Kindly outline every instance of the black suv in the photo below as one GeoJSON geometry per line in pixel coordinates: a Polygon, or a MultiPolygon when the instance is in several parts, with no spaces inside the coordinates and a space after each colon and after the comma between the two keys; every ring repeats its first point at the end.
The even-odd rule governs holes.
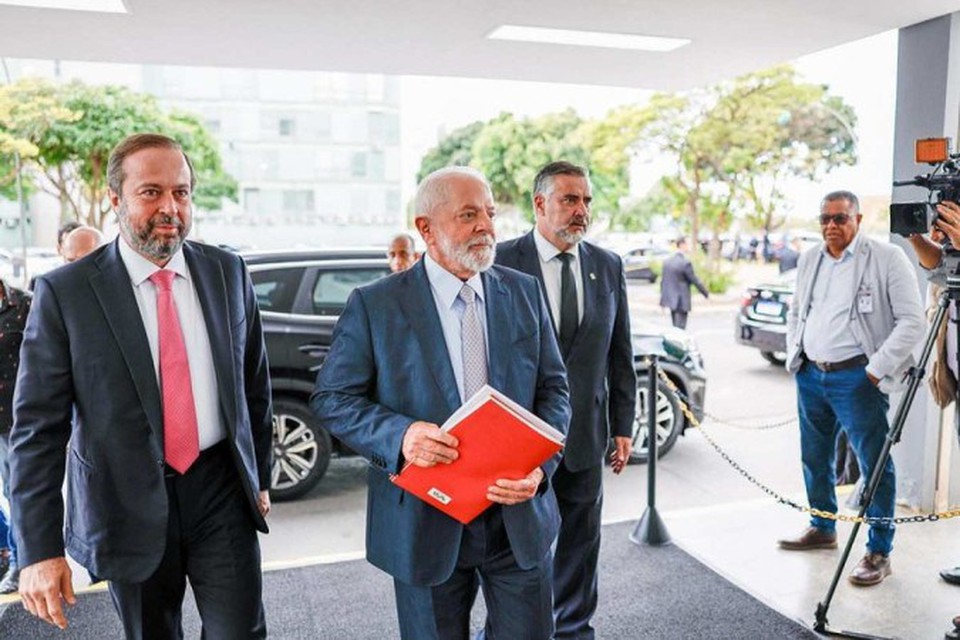
{"type": "MultiPolygon", "coordinates": [[[[344,249],[340,250],[308,250],[244,253],[261,311],[271,373],[274,407],[275,452],[271,481],[271,495],[278,500],[298,498],[315,486],[325,472],[332,456],[354,455],[352,451],[319,427],[308,406],[316,375],[329,350],[334,327],[350,293],[355,288],[387,275],[389,271],[384,251],[376,249],[344,249]]],[[[662,338],[667,357],[663,358],[662,368],[691,400],[695,414],[702,417],[705,382],[702,360],[691,337],[683,331],[641,323],[634,324],[634,339],[639,341],[652,335],[662,338]]],[[[658,394],[657,410],[659,455],[666,454],[687,425],[678,405],[664,387],[658,394]]],[[[636,451],[630,462],[643,462],[646,458],[646,418],[640,417],[635,430],[636,451]]],[[[646,382],[640,381],[637,394],[638,410],[645,414],[647,390],[646,382]]],[[[637,356],[635,362],[642,379],[645,368],[642,359],[637,356]]]]}

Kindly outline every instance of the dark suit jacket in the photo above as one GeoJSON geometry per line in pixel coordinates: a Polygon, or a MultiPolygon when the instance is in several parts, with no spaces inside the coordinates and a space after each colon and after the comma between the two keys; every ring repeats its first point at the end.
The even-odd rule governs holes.
{"type": "Polygon", "coordinates": [[[779,264],[779,272],[783,273],[792,269],[796,269],[798,265],[799,256],[798,252],[789,247],[785,247],[781,252],[779,264]]]}
{"type": "MultiPolygon", "coordinates": [[[[64,554],[64,543],[71,556],[98,577],[125,582],[142,582],[154,572],[166,547],[167,495],[165,490],[161,396],[149,345],[128,273],[119,254],[117,240],[76,262],[39,277],[24,338],[15,399],[15,422],[11,437],[11,502],[18,535],[18,555],[23,566],[64,554]],[[61,492],[65,462],[69,480],[65,529],[61,492]]],[[[182,248],[202,306],[216,372],[220,410],[239,478],[250,505],[252,520],[261,531],[268,529],[255,504],[260,489],[269,487],[272,429],[268,370],[259,314],[249,276],[239,257],[213,247],[189,242],[182,248]]]]}
{"type": "MultiPolygon", "coordinates": [[[[636,385],[625,278],[621,260],[615,254],[585,242],[579,244],[584,302],[584,315],[569,352],[565,357],[572,408],[572,419],[563,458],[564,464],[570,471],[580,471],[602,463],[610,436],[631,436],[635,413],[636,385]]],[[[543,276],[533,235],[532,231],[525,236],[497,245],[497,263],[535,276],[543,288],[543,276]]]]}
{"type": "Polygon", "coordinates": [[[0,280],[5,293],[0,304],[0,436],[5,436],[10,432],[13,422],[13,397],[24,330],[31,304],[31,295],[0,280]]]}
{"type": "MultiPolygon", "coordinates": [[[[370,562],[405,583],[415,585],[439,585],[452,575],[459,553],[463,525],[391,483],[388,476],[402,469],[401,443],[408,426],[419,419],[440,425],[462,404],[423,260],[410,269],[353,291],[335,329],[331,350],[318,376],[311,404],[323,427],[373,463],[368,476],[367,557],[370,562]]],[[[494,267],[483,274],[488,342],[488,383],[565,434],[570,415],[567,387],[562,363],[546,308],[535,280],[512,270],[494,267]]],[[[503,520],[517,564],[527,569],[542,561],[558,532],[559,516],[553,490],[547,485],[536,497],[522,504],[502,507],[503,520]]],[[[542,465],[548,477],[556,470],[559,455],[542,465]]]]}
{"type": "Polygon", "coordinates": [[[673,311],[689,312],[691,308],[691,298],[690,285],[695,286],[704,296],[708,296],[708,291],[696,275],[691,262],[682,253],[676,253],[664,261],[662,271],[660,306],[669,308],[673,311]]]}

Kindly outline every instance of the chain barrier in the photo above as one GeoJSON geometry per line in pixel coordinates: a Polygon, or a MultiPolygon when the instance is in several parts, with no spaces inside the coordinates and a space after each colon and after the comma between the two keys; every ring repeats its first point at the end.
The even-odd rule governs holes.
{"type": "MultiPolygon", "coordinates": [[[[794,424],[798,422],[798,418],[794,416],[789,417],[776,422],[757,425],[748,425],[731,422],[720,418],[708,412],[704,411],[704,416],[710,419],[714,423],[745,431],[759,431],[770,430],[794,424]]],[[[678,401],[683,393],[678,390],[678,401]]]]}
{"type": "Polygon", "coordinates": [[[731,457],[706,431],[689,407],[687,397],[662,370],[658,370],[659,377],[664,384],[677,400],[682,412],[689,422],[715,451],[735,470],[749,482],[779,503],[801,512],[825,519],[853,523],[858,522],[864,524],[889,526],[895,524],[903,524],[940,521],[960,517],[960,509],[951,510],[922,515],[894,517],[862,517],[838,513],[831,513],[803,505],[782,495],[756,478],[731,457]]]}

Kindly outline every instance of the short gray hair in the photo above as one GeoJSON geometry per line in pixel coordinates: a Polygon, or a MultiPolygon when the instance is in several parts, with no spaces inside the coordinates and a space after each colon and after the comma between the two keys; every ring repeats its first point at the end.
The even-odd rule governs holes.
{"type": "Polygon", "coordinates": [[[490,185],[483,173],[471,167],[463,166],[450,166],[433,171],[422,180],[418,186],[415,198],[415,216],[425,215],[429,217],[438,209],[448,202],[450,195],[449,177],[457,176],[474,178],[482,182],[487,190],[491,191],[490,185]]]}
{"type": "Polygon", "coordinates": [[[535,177],[533,185],[533,196],[540,194],[549,196],[553,189],[555,177],[559,175],[565,175],[581,177],[590,182],[589,175],[586,169],[578,165],[565,161],[556,161],[548,164],[541,168],[535,177]]]}
{"type": "Polygon", "coordinates": [[[845,190],[837,190],[829,193],[822,199],[820,209],[822,210],[825,204],[828,202],[843,200],[847,201],[852,207],[855,214],[860,212],[860,206],[858,197],[853,192],[845,190]]]}

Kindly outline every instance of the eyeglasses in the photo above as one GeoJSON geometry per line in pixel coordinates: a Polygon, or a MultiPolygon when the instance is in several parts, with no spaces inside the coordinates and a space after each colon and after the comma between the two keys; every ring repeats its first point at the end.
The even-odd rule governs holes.
{"type": "Polygon", "coordinates": [[[831,221],[838,226],[842,226],[848,223],[850,219],[850,215],[845,213],[840,213],[836,214],[822,214],[819,216],[820,226],[828,226],[831,221]]]}

